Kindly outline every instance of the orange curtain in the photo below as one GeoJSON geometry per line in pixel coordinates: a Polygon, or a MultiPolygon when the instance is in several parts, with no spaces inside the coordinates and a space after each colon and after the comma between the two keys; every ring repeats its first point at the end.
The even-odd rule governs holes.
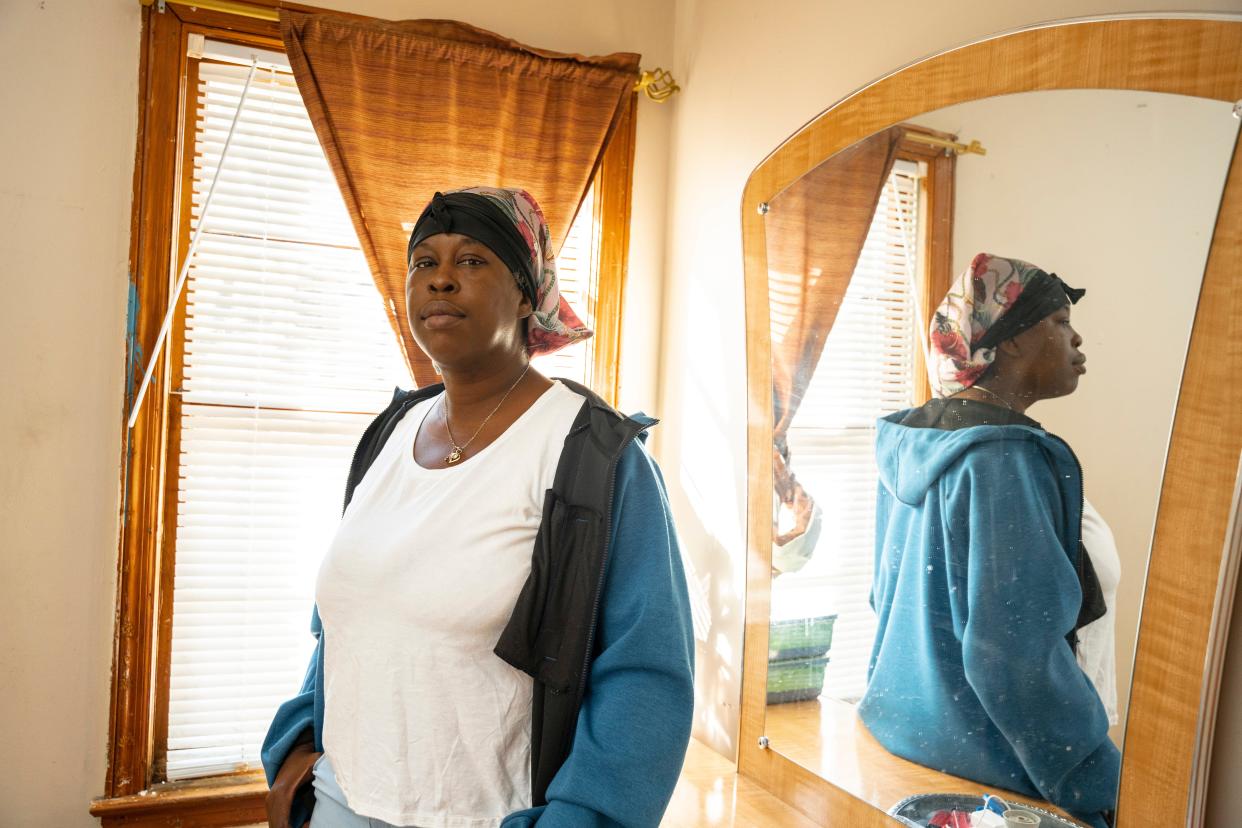
{"type": "Polygon", "coordinates": [[[404,289],[406,244],[413,223],[434,192],[474,185],[524,188],[540,202],[556,246],[563,242],[637,76],[640,55],[627,53],[592,58],[537,49],[457,21],[421,20],[394,22],[321,13],[309,14],[280,10],[280,29],[297,84],[348,208],[365,255],[418,385],[434,381],[434,369],[412,338],[406,317],[404,289]]]}
{"type": "Polygon", "coordinates": [[[872,136],[836,154],[771,200],[765,222],[771,316],[774,399],[773,459],[774,486],[780,501],[795,512],[794,528],[775,540],[781,545],[806,531],[814,505],[789,468],[788,430],[812,378],[863,247],[885,182],[890,174],[904,129],[895,127],[872,136]]]}

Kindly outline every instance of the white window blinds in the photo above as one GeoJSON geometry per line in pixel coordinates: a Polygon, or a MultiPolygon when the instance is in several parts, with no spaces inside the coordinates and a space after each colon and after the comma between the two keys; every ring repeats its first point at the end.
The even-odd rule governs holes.
{"type": "MultiPolygon", "coordinates": [[[[297,690],[312,644],[308,628],[317,563],[339,515],[345,474],[356,439],[372,415],[386,404],[394,385],[411,382],[335,184],[290,74],[258,70],[222,171],[187,282],[179,435],[175,573],[166,773],[170,781],[257,765],[259,744],[276,706],[297,690]]],[[[197,224],[248,69],[201,61],[194,112],[193,224],[197,224]]]]}
{"type": "Polygon", "coordinates": [[[918,276],[919,166],[898,160],[884,188],[860,258],[810,384],[788,434],[794,474],[823,511],[823,531],[811,561],[797,573],[782,575],[773,582],[774,620],[837,614],[824,688],[824,695],[853,701],[862,695],[876,622],[868,601],[874,563],[874,510],[877,475],[874,453],[875,421],[883,415],[912,406],[915,392],[916,314],[911,285],[918,276]]]}
{"type": "MultiPolygon", "coordinates": [[[[187,281],[180,413],[175,425],[177,481],[173,615],[165,772],[169,781],[257,767],[260,743],[277,706],[299,688],[314,641],[308,631],[317,566],[338,522],[347,469],[357,440],[372,415],[387,404],[394,386],[410,387],[410,379],[337,188],[290,74],[261,68],[256,75],[223,169],[187,281]]],[[[248,68],[202,60],[187,120],[194,124],[193,219],[197,223],[248,68]]],[[[593,246],[590,203],[575,224],[578,236],[566,243],[559,272],[572,302],[585,319],[589,311],[593,268],[575,266],[593,246]]],[[[589,359],[580,345],[555,371],[582,380],[589,359]]]]}
{"type": "MultiPolygon", "coordinates": [[[[598,283],[598,247],[600,235],[594,221],[594,187],[587,193],[557,259],[557,271],[560,291],[587,327],[594,328],[595,306],[598,283]]],[[[533,368],[550,377],[563,377],[590,386],[592,378],[594,338],[567,347],[555,353],[532,359],[533,368]]]]}

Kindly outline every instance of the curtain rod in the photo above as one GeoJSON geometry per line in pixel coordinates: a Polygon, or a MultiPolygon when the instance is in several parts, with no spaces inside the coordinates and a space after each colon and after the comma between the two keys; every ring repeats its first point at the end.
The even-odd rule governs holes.
{"type": "MultiPolygon", "coordinates": [[[[142,6],[155,6],[158,12],[163,13],[168,4],[179,5],[272,22],[279,21],[279,12],[276,8],[256,5],[236,0],[139,0],[142,6]]],[[[681,89],[668,71],[656,66],[652,71],[641,70],[633,91],[641,91],[650,99],[658,103],[664,102],[681,89]]]]}
{"type": "Polygon", "coordinates": [[[987,155],[987,151],[978,140],[972,140],[969,145],[916,132],[908,132],[903,136],[907,139],[930,145],[944,148],[958,155],[965,154],[987,155]]]}

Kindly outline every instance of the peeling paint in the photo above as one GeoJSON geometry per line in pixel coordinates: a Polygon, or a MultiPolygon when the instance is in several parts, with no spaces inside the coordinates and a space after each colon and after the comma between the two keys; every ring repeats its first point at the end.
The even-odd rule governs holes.
{"type": "MultiPolygon", "coordinates": [[[[135,389],[143,363],[143,349],[137,337],[137,326],[140,304],[136,282],[131,272],[128,281],[129,286],[127,306],[126,339],[125,402],[123,417],[127,419],[132,406],[135,389]]],[[[130,490],[130,475],[126,472],[122,477],[121,518],[122,530],[126,528],[128,521],[128,505],[130,490]]],[[[130,468],[133,460],[132,429],[125,427],[124,432],[124,461],[126,469],[130,468]]]]}
{"type": "Polygon", "coordinates": [[[126,343],[127,362],[126,375],[126,406],[127,412],[132,404],[139,368],[143,363],[143,349],[137,339],[136,329],[140,305],[136,283],[130,273],[127,312],[126,343]]]}

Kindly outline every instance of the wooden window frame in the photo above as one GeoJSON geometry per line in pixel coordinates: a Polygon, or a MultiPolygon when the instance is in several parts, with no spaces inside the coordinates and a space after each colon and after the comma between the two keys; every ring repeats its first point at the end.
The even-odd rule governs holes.
{"type": "MultiPolygon", "coordinates": [[[[915,333],[925,342],[932,316],[952,283],[952,251],[956,156],[953,152],[910,139],[909,134],[916,133],[954,141],[956,136],[908,125],[908,132],[898,145],[897,158],[926,164],[927,174],[922,183],[927,209],[925,220],[921,222],[919,243],[922,254],[920,265],[920,291],[921,307],[916,309],[918,329],[915,333]]],[[[915,347],[916,406],[931,399],[931,388],[922,347],[915,347]]]]}
{"type": "MultiPolygon", "coordinates": [[[[155,369],[145,403],[133,429],[125,432],[121,481],[123,492],[108,750],[104,795],[91,803],[90,811],[105,826],[171,825],[232,826],[265,821],[264,798],[268,787],[261,771],[252,770],[180,782],[163,782],[171,640],[179,401],[169,390],[179,386],[179,360],[169,357],[181,353],[185,302],[182,296],[168,343],[155,369]]],[[[189,245],[188,222],[193,162],[187,108],[195,93],[187,55],[189,35],[196,34],[284,51],[275,21],[169,4],[161,11],[147,3],[142,10],[139,114],[130,245],[131,303],[126,373],[126,415],[165,313],[174,278],[189,245]]],[[[596,338],[591,368],[595,389],[615,404],[619,389],[620,320],[627,272],[637,96],[631,95],[612,133],[595,176],[596,198],[594,218],[599,234],[597,269],[596,338]]],[[[319,12],[313,7],[270,0],[250,0],[250,4],[319,12]]]]}

